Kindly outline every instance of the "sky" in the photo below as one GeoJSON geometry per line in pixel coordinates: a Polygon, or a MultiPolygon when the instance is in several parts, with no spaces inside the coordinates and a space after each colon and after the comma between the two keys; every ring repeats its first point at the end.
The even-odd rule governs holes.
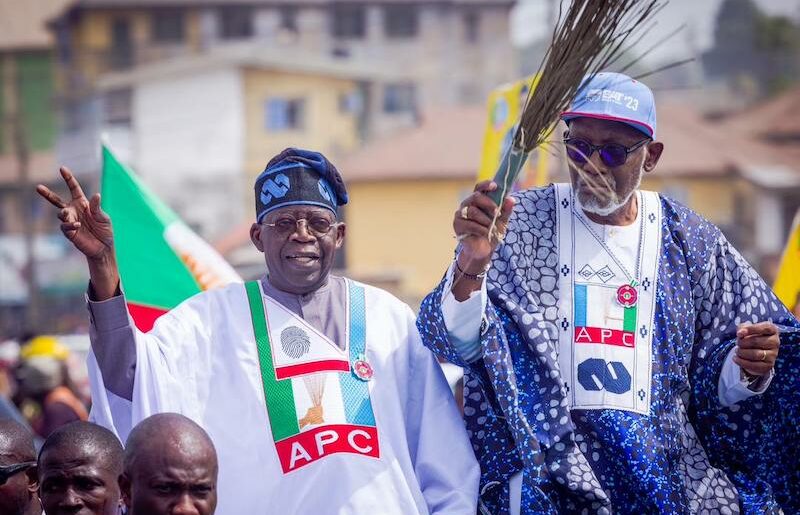
{"type": "MultiPolygon", "coordinates": [[[[666,62],[670,62],[693,56],[706,50],[712,45],[716,15],[723,0],[670,0],[658,17],[656,26],[649,32],[637,46],[645,50],[682,25],[688,25],[685,29],[649,54],[647,61],[650,65],[666,62]]],[[[557,5],[557,0],[519,0],[512,15],[511,26],[511,41],[517,46],[524,46],[544,37],[549,37],[551,30],[547,21],[551,3],[557,5]]],[[[754,0],[764,12],[774,15],[778,14],[800,19],[800,0],[754,0]]]]}

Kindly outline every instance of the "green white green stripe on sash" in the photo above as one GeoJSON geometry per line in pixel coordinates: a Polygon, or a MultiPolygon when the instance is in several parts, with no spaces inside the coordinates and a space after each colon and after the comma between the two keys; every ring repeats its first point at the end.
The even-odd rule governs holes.
{"type": "MultiPolygon", "coordinates": [[[[250,281],[245,284],[251,315],[258,354],[264,394],[274,440],[278,441],[299,433],[300,429],[295,405],[291,378],[277,379],[273,363],[272,349],[261,290],[258,281],[250,281]]],[[[351,281],[347,281],[349,302],[349,356],[351,368],[348,372],[338,373],[347,423],[356,425],[375,426],[375,419],[369,395],[369,383],[358,378],[352,373],[352,365],[357,359],[362,359],[366,352],[366,321],[364,288],[355,284],[351,281]]]]}

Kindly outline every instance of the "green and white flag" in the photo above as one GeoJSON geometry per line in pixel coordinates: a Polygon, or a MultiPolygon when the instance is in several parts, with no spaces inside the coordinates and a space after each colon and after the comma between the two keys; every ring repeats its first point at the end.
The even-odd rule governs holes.
{"type": "Polygon", "coordinates": [[[103,168],[101,181],[102,207],[111,217],[115,236],[116,254],[129,311],[137,327],[143,331],[149,331],[157,318],[196,293],[233,282],[241,282],[241,278],[219,254],[180,220],[178,216],[150,191],[135,173],[119,161],[107,146],[102,146],[103,168]]]}

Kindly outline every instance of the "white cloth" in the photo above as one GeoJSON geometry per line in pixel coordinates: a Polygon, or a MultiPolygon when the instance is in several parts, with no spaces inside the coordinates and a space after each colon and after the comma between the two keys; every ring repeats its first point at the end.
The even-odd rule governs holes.
{"type": "Polygon", "coordinates": [[[215,444],[220,462],[218,515],[285,513],[290,514],[463,514],[476,512],[479,470],[449,388],[434,355],[422,346],[410,308],[384,291],[366,285],[366,358],[375,371],[369,389],[381,453],[378,459],[346,453],[332,454],[286,474],[282,472],[270,428],[252,323],[244,285],[236,284],[196,295],[160,318],[150,333],[136,332],[136,368],[132,403],[107,391],[93,355],[89,359],[93,401],[92,420],[115,431],[124,442],[132,426],[153,413],[180,412],[205,427],[215,444]]]}

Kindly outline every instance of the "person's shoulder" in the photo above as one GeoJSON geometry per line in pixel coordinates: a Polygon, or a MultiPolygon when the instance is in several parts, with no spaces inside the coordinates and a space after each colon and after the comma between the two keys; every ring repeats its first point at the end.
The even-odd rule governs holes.
{"type": "Polygon", "coordinates": [[[363,288],[365,294],[365,298],[369,306],[378,309],[383,309],[398,313],[403,312],[413,312],[409,305],[390,292],[384,289],[365,283],[347,278],[345,280],[353,286],[363,288]]]}
{"type": "Polygon", "coordinates": [[[662,193],[655,193],[660,199],[665,220],[672,230],[680,234],[695,233],[701,233],[706,237],[709,235],[719,236],[721,232],[719,228],[700,214],[678,201],[662,193]]]}
{"type": "Polygon", "coordinates": [[[189,297],[179,304],[175,309],[176,314],[189,311],[207,312],[205,311],[217,312],[220,305],[240,302],[246,298],[245,284],[240,282],[233,282],[224,285],[201,291],[189,297]]]}

